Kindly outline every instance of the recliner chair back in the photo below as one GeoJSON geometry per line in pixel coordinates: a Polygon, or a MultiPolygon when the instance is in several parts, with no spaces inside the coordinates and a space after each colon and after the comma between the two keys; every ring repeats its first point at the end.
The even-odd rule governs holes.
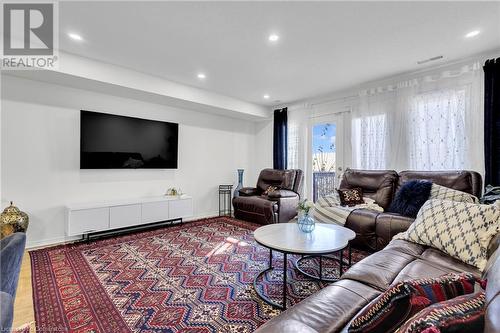
{"type": "Polygon", "coordinates": [[[420,179],[430,181],[436,184],[471,194],[479,198],[482,193],[482,178],[480,174],[474,171],[458,170],[460,171],[403,171],[399,173],[399,177],[397,189],[408,181],[420,179]]]}
{"type": "Polygon", "coordinates": [[[388,208],[392,201],[395,189],[398,179],[398,174],[393,170],[363,170],[347,169],[342,178],[339,188],[345,189],[354,188],[362,188],[363,192],[363,196],[368,197],[376,201],[378,205],[386,209],[388,208]]]}
{"type": "Polygon", "coordinates": [[[267,190],[268,186],[273,186],[277,187],[281,189],[285,189],[293,191],[300,195],[302,190],[303,182],[302,170],[294,169],[281,170],[271,169],[263,169],[260,173],[257,183],[257,188],[261,193],[267,190]]]}

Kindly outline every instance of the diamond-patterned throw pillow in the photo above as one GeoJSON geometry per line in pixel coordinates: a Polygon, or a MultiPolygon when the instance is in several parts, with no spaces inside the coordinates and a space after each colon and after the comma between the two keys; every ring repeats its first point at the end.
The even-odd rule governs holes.
{"type": "Polygon", "coordinates": [[[461,295],[468,294],[474,292],[474,285],[477,280],[471,273],[455,274],[451,273],[437,278],[428,278],[403,281],[392,286],[380,296],[354,319],[348,330],[349,333],[385,333],[392,332],[412,316],[431,304],[451,299],[461,295]]]}
{"type": "Polygon", "coordinates": [[[456,190],[433,183],[431,189],[430,196],[429,194],[429,199],[435,199],[455,201],[462,202],[475,203],[479,202],[478,198],[471,194],[464,192],[456,190]]]}
{"type": "Polygon", "coordinates": [[[483,332],[484,328],[485,300],[485,295],[483,291],[478,293],[460,296],[446,301],[434,304],[422,310],[410,319],[399,328],[395,333],[446,333],[469,332],[483,332]]]}
{"type": "Polygon", "coordinates": [[[500,210],[494,205],[484,205],[444,200],[428,200],[422,207],[417,215],[415,222],[411,225],[407,231],[396,235],[394,239],[403,239],[412,242],[436,248],[466,263],[474,266],[483,271],[487,261],[487,251],[490,241],[500,230],[500,210]]]}

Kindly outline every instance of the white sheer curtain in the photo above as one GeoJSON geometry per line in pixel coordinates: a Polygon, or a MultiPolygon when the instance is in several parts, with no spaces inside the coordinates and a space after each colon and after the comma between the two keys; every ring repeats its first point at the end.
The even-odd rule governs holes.
{"type": "Polygon", "coordinates": [[[355,134],[353,146],[356,147],[354,154],[355,165],[363,169],[386,169],[386,145],[387,129],[386,114],[377,114],[368,116],[354,118],[352,122],[352,130],[355,134]]]}
{"type": "Polygon", "coordinates": [[[353,109],[352,122],[353,167],[366,169],[425,170],[468,169],[484,172],[482,125],[482,72],[480,63],[476,63],[446,70],[436,70],[419,77],[409,78],[396,84],[364,90],[359,93],[359,104],[353,109]]]}
{"type": "Polygon", "coordinates": [[[466,140],[466,129],[465,108],[467,96],[465,89],[447,89],[418,95],[413,98],[410,106],[408,130],[409,146],[409,163],[412,170],[439,170],[462,169],[466,168],[466,160],[469,154],[466,140]]]}

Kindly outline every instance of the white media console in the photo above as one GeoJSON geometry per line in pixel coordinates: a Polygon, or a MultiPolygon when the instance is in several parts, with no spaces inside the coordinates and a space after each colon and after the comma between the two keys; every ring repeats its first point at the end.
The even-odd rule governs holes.
{"type": "Polygon", "coordinates": [[[121,228],[134,227],[151,223],[185,218],[193,216],[193,201],[191,196],[181,195],[183,196],[164,196],[137,198],[104,202],[86,203],[67,205],[66,235],[71,236],[84,235],[99,232],[103,232],[121,228]]]}

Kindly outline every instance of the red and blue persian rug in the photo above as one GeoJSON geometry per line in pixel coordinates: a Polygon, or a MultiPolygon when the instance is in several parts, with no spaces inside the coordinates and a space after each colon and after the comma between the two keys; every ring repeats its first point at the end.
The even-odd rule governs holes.
{"type": "MultiPolygon", "coordinates": [[[[256,274],[268,266],[269,251],[254,241],[253,232],[259,225],[228,218],[213,218],[86,243],[79,243],[43,249],[30,252],[31,257],[34,304],[37,332],[100,332],[105,333],[138,332],[250,332],[281,312],[263,302],[254,291],[252,283],[256,274]]],[[[294,257],[290,256],[288,276],[288,306],[295,304],[327,285],[309,279],[296,270],[293,264],[294,257]]],[[[270,272],[261,282],[268,295],[280,298],[282,290],[280,269],[270,272]]],[[[368,254],[353,249],[353,262],[357,262],[368,254]]],[[[282,258],[280,254],[274,253],[274,265],[282,268],[282,258]]],[[[334,260],[328,260],[330,267],[325,267],[324,271],[339,269],[334,260]]]]}

